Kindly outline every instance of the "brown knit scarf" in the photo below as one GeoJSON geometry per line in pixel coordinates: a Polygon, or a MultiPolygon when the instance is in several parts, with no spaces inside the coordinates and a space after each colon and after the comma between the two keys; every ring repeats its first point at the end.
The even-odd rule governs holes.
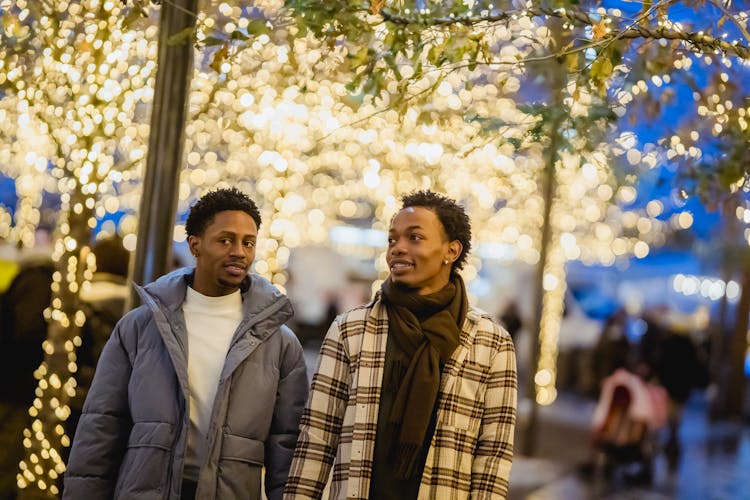
{"type": "Polygon", "coordinates": [[[419,295],[412,290],[395,285],[389,278],[382,285],[383,300],[387,308],[390,334],[397,349],[394,360],[397,389],[389,420],[389,428],[393,429],[389,454],[395,465],[398,479],[408,479],[414,474],[418,465],[440,386],[442,366],[446,363],[459,344],[460,334],[468,307],[464,283],[460,276],[455,275],[444,288],[433,294],[419,295]]]}

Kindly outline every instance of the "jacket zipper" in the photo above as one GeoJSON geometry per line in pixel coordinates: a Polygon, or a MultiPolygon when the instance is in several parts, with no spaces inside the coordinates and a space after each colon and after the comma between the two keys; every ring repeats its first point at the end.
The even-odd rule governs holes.
{"type": "MultiPolygon", "coordinates": [[[[181,433],[182,428],[184,424],[184,418],[181,418],[176,429],[171,448],[172,452],[172,457],[169,461],[168,471],[166,485],[166,489],[164,498],[168,500],[170,498],[172,489],[172,481],[174,469],[174,462],[177,455],[177,450],[175,449],[181,433]]],[[[187,416],[184,410],[184,400],[182,404],[183,408],[181,412],[183,416],[187,416]]],[[[177,489],[181,489],[181,485],[179,485],[177,489]]]]}
{"type": "MultiPolygon", "coordinates": [[[[276,301],[251,320],[245,317],[237,328],[242,330],[242,334],[237,335],[232,341],[229,348],[230,352],[236,342],[249,330],[256,324],[280,310],[284,305],[284,301],[276,301]]],[[[134,284],[134,286],[144,302],[149,304],[149,308],[153,311],[156,317],[157,311],[161,313],[165,320],[167,319],[162,310],[150,295],[144,288],[134,284]]],[[[189,401],[189,395],[186,395],[182,402],[183,407],[181,412],[184,418],[180,419],[172,444],[171,449],[176,451],[175,448],[185,422],[185,418],[189,418],[187,411],[184,407],[189,401]]],[[[169,499],[172,490],[171,485],[174,472],[174,461],[172,458],[169,462],[167,477],[167,486],[164,498],[169,499]]],[[[185,348],[179,335],[175,335],[177,342],[182,351],[185,352],[185,348]]],[[[181,483],[177,488],[181,490],[181,483]]],[[[184,452],[183,454],[183,463],[184,461],[184,452]]]]}

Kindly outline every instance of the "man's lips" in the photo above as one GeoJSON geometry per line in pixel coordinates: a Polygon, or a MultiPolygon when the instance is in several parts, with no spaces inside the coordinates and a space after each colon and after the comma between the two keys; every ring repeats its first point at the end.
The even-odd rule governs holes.
{"type": "Polygon", "coordinates": [[[246,274],[247,270],[247,266],[243,264],[236,263],[225,264],[224,268],[231,274],[236,275],[241,275],[246,274]]]}
{"type": "Polygon", "coordinates": [[[390,265],[390,270],[393,272],[401,272],[409,270],[413,268],[413,264],[408,262],[400,261],[395,261],[397,262],[392,262],[390,265]]]}

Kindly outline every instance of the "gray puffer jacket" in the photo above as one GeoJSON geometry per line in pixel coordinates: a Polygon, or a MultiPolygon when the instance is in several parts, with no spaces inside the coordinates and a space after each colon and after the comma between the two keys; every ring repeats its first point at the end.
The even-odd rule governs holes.
{"type": "MultiPolygon", "coordinates": [[[[187,336],[182,306],[194,270],[181,268],[142,288],[137,287],[144,304],[125,315],[115,328],[102,353],[76,432],[65,477],[63,499],[179,499],[189,423],[188,407],[187,336]]],[[[242,291],[244,317],[233,337],[221,376],[212,412],[206,464],[200,470],[197,499],[260,499],[261,471],[265,465],[265,488],[268,499],[280,499],[297,439],[299,419],[307,398],[308,384],[302,348],[292,331],[283,325],[293,314],[291,302],[264,278],[252,274],[243,282],[242,291]]]]}

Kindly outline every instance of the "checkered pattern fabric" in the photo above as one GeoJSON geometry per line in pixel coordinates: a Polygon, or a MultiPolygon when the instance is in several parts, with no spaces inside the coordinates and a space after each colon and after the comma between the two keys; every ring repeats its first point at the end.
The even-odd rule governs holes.
{"type": "MultiPolygon", "coordinates": [[[[368,498],[372,468],[381,385],[383,377],[388,326],[387,315],[378,293],[370,304],[341,315],[332,324],[323,343],[307,406],[302,418],[299,438],[284,495],[285,499],[320,499],[330,480],[330,499],[364,500],[368,498]]],[[[514,348],[510,336],[485,313],[473,308],[468,313],[461,334],[460,344],[443,370],[436,428],[429,448],[418,497],[425,500],[496,499],[506,497],[512,458],[517,396],[517,378],[514,348]]]]}

